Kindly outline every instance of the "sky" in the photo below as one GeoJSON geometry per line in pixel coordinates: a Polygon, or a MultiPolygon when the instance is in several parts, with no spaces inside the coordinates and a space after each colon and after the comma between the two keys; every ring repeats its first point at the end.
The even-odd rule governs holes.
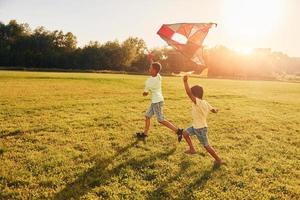
{"type": "Polygon", "coordinates": [[[82,47],[92,41],[98,41],[103,44],[107,41],[116,39],[122,41],[131,36],[138,37],[144,39],[148,47],[159,47],[166,44],[156,33],[162,24],[185,22],[199,23],[204,22],[214,22],[218,23],[217,28],[212,28],[205,40],[205,45],[212,47],[218,45],[222,45],[242,52],[246,52],[254,48],[270,48],[274,51],[280,51],[294,57],[300,57],[300,28],[299,24],[300,14],[299,10],[300,6],[300,0],[126,0],[24,0],[0,0],[0,22],[7,23],[14,18],[19,23],[28,23],[32,29],[42,25],[51,31],[58,30],[65,32],[71,32],[77,37],[78,45],[82,47]]]}

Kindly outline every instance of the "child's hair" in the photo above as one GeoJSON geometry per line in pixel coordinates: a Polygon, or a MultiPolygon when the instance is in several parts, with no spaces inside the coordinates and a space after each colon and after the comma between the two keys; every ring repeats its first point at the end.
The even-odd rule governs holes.
{"type": "Polygon", "coordinates": [[[155,69],[158,74],[161,70],[162,68],[162,67],[160,63],[158,62],[153,62],[151,66],[155,69]]]}
{"type": "Polygon", "coordinates": [[[203,88],[201,86],[197,85],[196,85],[192,87],[191,90],[191,91],[193,95],[194,96],[200,99],[202,99],[203,95],[203,88]]]}

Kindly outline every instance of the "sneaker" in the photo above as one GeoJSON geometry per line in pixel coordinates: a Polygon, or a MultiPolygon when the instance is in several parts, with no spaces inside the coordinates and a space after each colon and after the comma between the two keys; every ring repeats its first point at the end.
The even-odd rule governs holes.
{"type": "Polygon", "coordinates": [[[140,139],[144,139],[148,136],[147,135],[143,133],[145,132],[139,132],[137,133],[136,134],[137,138],[140,139]]]}
{"type": "Polygon", "coordinates": [[[182,140],[183,134],[183,129],[178,129],[176,133],[177,135],[178,142],[180,142],[182,140]]]}

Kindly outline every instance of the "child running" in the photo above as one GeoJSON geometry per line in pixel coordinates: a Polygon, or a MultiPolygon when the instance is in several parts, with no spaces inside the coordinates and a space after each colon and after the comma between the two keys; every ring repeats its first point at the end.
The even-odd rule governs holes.
{"type": "Polygon", "coordinates": [[[190,149],[185,152],[188,154],[195,154],[196,152],[194,147],[190,138],[190,136],[195,135],[196,135],[198,139],[200,142],[211,156],[215,159],[214,164],[216,165],[220,165],[224,163],[221,159],[217,154],[213,148],[209,145],[208,140],[207,134],[208,130],[208,126],[206,120],[209,111],[215,113],[219,112],[217,108],[213,108],[208,102],[202,99],[203,97],[203,89],[200,85],[196,85],[191,88],[189,87],[188,80],[188,76],[184,76],[183,78],[185,90],[187,94],[192,101],[193,102],[192,107],[192,114],[193,122],[192,126],[183,131],[183,136],[188,144],[190,149]]]}
{"type": "Polygon", "coordinates": [[[178,142],[180,142],[182,138],[182,134],[183,130],[178,128],[164,118],[163,111],[164,99],[162,93],[161,84],[162,78],[159,73],[160,72],[162,67],[160,63],[156,62],[152,62],[150,65],[149,69],[149,73],[152,77],[149,77],[145,83],[145,88],[143,94],[143,96],[147,96],[151,91],[152,98],[152,102],[145,115],[145,125],[144,132],[140,132],[136,134],[139,139],[145,139],[148,135],[150,125],[150,121],[151,117],[155,114],[159,123],[165,126],[173,131],[177,134],[178,142]]]}

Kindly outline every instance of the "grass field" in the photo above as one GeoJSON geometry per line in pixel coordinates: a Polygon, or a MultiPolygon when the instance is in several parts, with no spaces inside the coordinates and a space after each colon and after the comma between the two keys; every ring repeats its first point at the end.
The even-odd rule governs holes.
{"type": "MultiPolygon", "coordinates": [[[[146,76],[71,73],[22,72],[0,71],[0,199],[274,199],[300,199],[300,83],[261,81],[250,81],[203,79],[191,78],[190,83],[204,85],[205,99],[221,110],[218,114],[210,114],[208,118],[210,143],[228,164],[217,169],[212,168],[213,160],[199,144],[196,138],[192,139],[198,150],[196,155],[188,156],[183,153],[187,146],[184,141],[180,144],[173,133],[152,120],[150,135],[146,142],[135,141],[134,133],[143,129],[143,116],[150,102],[149,98],[141,97],[146,76]]],[[[181,79],[177,77],[163,77],[163,89],[165,100],[164,115],[177,126],[188,127],[191,121],[191,102],[186,96],[181,79]]]]}

